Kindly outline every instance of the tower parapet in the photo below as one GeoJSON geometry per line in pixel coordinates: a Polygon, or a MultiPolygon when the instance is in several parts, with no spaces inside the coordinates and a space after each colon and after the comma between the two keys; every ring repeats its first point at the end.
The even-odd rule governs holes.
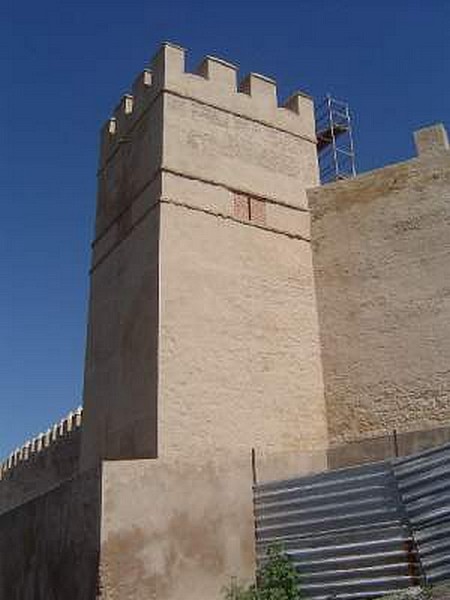
{"type": "Polygon", "coordinates": [[[164,43],[151,61],[151,66],[138,75],[132,87],[131,93],[123,96],[112,116],[105,124],[102,130],[102,146],[101,165],[103,165],[136,125],[141,117],[162,92],[186,97],[198,102],[256,121],[315,143],[315,135],[313,101],[308,95],[302,92],[296,92],[283,103],[278,102],[277,85],[274,80],[257,73],[250,73],[238,83],[238,67],[222,59],[212,56],[206,56],[200,63],[195,72],[188,72],[185,67],[186,49],[170,43],[164,43]]]}
{"type": "Polygon", "coordinates": [[[447,131],[442,123],[438,123],[421,129],[414,132],[414,138],[416,147],[419,157],[429,157],[433,158],[440,155],[444,152],[450,151],[450,145],[447,131]]]}

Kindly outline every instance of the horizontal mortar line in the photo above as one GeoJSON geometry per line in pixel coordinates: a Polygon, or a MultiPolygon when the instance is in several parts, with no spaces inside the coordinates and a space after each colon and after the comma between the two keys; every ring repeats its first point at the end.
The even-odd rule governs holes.
{"type": "Polygon", "coordinates": [[[160,203],[170,204],[212,216],[227,220],[243,225],[266,231],[287,237],[293,239],[311,243],[310,239],[298,234],[292,234],[286,231],[261,225],[254,222],[240,220],[230,215],[227,215],[223,213],[217,212],[172,199],[168,198],[161,198],[160,203]]]}
{"type": "Polygon", "coordinates": [[[123,210],[122,209],[98,236],[97,236],[91,244],[92,248],[103,238],[120,219],[127,211],[131,209],[134,204],[145,191],[149,187],[153,184],[161,173],[163,169],[158,168],[153,174],[139,189],[134,195],[123,210]]]}
{"type": "MultiPolygon", "coordinates": [[[[190,95],[186,95],[171,89],[163,87],[148,102],[148,103],[136,119],[130,123],[130,125],[123,135],[127,135],[132,132],[146,115],[160,96],[165,93],[184,99],[191,101],[200,105],[207,106],[218,110],[226,114],[230,114],[248,121],[260,124],[271,129],[282,132],[295,138],[303,140],[317,145],[317,141],[315,137],[299,134],[286,130],[263,119],[249,116],[237,111],[233,111],[212,102],[200,99],[190,95]]],[[[119,143],[109,155],[107,155],[105,161],[99,171],[100,172],[105,168],[120,147],[119,143]]]]}
{"type": "Polygon", "coordinates": [[[173,199],[162,197],[146,209],[146,210],[130,228],[122,238],[114,243],[98,260],[90,269],[89,274],[92,274],[101,264],[121,243],[127,239],[132,232],[148,215],[155,207],[164,204],[172,205],[196,212],[200,212],[207,215],[212,216],[237,223],[241,225],[247,226],[269,232],[277,235],[281,235],[291,239],[311,243],[310,239],[298,234],[292,234],[288,232],[274,228],[264,226],[250,222],[242,221],[232,216],[206,209],[173,199]]]}
{"type": "Polygon", "coordinates": [[[310,213],[309,208],[298,206],[260,194],[234,187],[212,179],[201,177],[172,169],[168,167],[161,167],[161,171],[187,179],[207,184],[224,189],[233,193],[251,196],[256,199],[272,204],[291,209],[300,212],[310,213]]]}
{"type": "Polygon", "coordinates": [[[153,210],[155,208],[160,205],[160,201],[157,200],[147,208],[144,212],[135,223],[133,223],[129,229],[123,237],[115,242],[97,261],[91,268],[89,271],[89,275],[93,274],[97,267],[101,265],[108,256],[113,253],[116,248],[119,247],[122,242],[125,241],[138,225],[140,225],[145,219],[153,210]]]}
{"type": "Polygon", "coordinates": [[[229,186],[225,184],[211,179],[203,178],[165,167],[160,167],[139,189],[124,209],[113,219],[96,239],[92,242],[91,246],[94,247],[108,232],[123,215],[129,210],[139,197],[156,179],[162,173],[167,173],[193,181],[197,181],[226,190],[232,193],[246,195],[264,202],[299,212],[310,214],[309,208],[296,206],[286,202],[258,194],[229,186]]]}

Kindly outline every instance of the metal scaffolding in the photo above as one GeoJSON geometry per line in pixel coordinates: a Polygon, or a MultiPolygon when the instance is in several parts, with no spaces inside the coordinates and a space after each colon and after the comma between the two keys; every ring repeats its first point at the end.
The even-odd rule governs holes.
{"type": "Polygon", "coordinates": [[[318,150],[321,183],[326,183],[356,176],[355,156],[350,113],[348,103],[336,100],[329,93],[323,102],[316,108],[317,151],[318,150]]]}

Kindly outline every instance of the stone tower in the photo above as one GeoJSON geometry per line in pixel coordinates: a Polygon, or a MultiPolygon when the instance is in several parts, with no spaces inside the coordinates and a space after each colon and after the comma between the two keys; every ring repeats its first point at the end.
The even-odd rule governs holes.
{"type": "Polygon", "coordinates": [[[249,581],[254,578],[256,553],[279,526],[280,509],[298,534],[304,536],[303,518],[321,538],[326,530],[325,508],[291,499],[298,483],[289,481],[273,506],[254,497],[252,484],[264,482],[267,500],[277,495],[272,480],[369,460],[381,460],[441,444],[450,439],[450,295],[447,276],[450,262],[450,150],[445,128],[436,126],[415,133],[420,156],[352,179],[319,187],[312,101],[299,93],[279,107],[274,81],[252,73],[238,85],[235,66],[208,56],[194,74],[185,72],[184,49],[166,43],[121,102],[102,132],[96,229],[93,250],[83,413],[79,410],[14,452],[0,468],[0,596],[1,600],[74,599],[192,600],[220,598],[231,577],[249,581]],[[255,518],[265,517],[255,532],[255,518]]]}
{"type": "Polygon", "coordinates": [[[147,69],[137,79],[130,94],[124,97],[102,133],[95,239],[93,247],[84,397],[84,419],[81,462],[83,469],[97,464],[101,459],[160,458],[171,460],[187,454],[193,462],[245,454],[253,447],[264,453],[295,453],[325,448],[327,437],[310,241],[310,220],[305,189],[319,184],[312,99],[298,92],[280,108],[275,81],[252,72],[237,86],[237,67],[217,58],[206,57],[195,74],[185,72],[185,50],[172,44],[164,44],[147,69]]]}

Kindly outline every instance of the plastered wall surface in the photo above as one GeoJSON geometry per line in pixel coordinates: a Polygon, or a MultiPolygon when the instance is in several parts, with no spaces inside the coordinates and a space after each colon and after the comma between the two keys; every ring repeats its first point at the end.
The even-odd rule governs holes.
{"type": "Polygon", "coordinates": [[[165,204],[162,209],[161,246],[161,310],[159,390],[159,453],[165,458],[188,455],[201,463],[204,459],[206,448],[215,455],[221,454],[226,462],[229,456],[247,454],[252,445],[276,452],[325,448],[327,436],[310,248],[307,242],[240,224],[217,216],[165,204]]]}
{"type": "MultiPolygon", "coordinates": [[[[232,576],[250,582],[254,576],[254,548],[251,457],[231,458],[226,465],[211,454],[200,464],[192,464],[189,458],[174,460],[106,461],[103,472],[102,545],[100,568],[101,600],[147,600],[153,598],[177,600],[212,600],[223,596],[222,587],[230,583],[232,576]]],[[[262,479],[272,479],[274,474],[305,473],[323,469],[326,462],[325,453],[271,455],[268,461],[263,454],[257,453],[257,473],[262,479]]]]}
{"type": "Polygon", "coordinates": [[[229,186],[234,189],[284,201],[295,206],[307,207],[305,189],[317,183],[317,162],[315,145],[309,141],[292,134],[217,108],[195,102],[191,99],[168,94],[165,98],[164,110],[165,114],[164,167],[179,173],[229,186]]]}
{"type": "Polygon", "coordinates": [[[230,472],[206,463],[194,468],[188,463],[159,460],[107,462],[104,467],[103,486],[104,490],[101,565],[101,580],[102,600],[146,600],[150,598],[193,599],[219,598],[221,586],[234,574],[240,576],[250,574],[254,563],[252,507],[250,461],[245,469],[236,469],[230,472]]]}
{"type": "Polygon", "coordinates": [[[440,151],[424,152],[418,158],[358,177],[354,180],[326,186],[309,192],[312,215],[313,253],[322,348],[322,356],[330,435],[333,442],[385,434],[395,428],[401,431],[438,427],[450,421],[450,289],[449,284],[450,244],[450,153],[443,145],[440,151]]]}
{"type": "Polygon", "coordinates": [[[26,503],[0,516],[0,600],[96,600],[97,576],[100,535],[100,480],[98,471],[85,473],[26,503]]]}

